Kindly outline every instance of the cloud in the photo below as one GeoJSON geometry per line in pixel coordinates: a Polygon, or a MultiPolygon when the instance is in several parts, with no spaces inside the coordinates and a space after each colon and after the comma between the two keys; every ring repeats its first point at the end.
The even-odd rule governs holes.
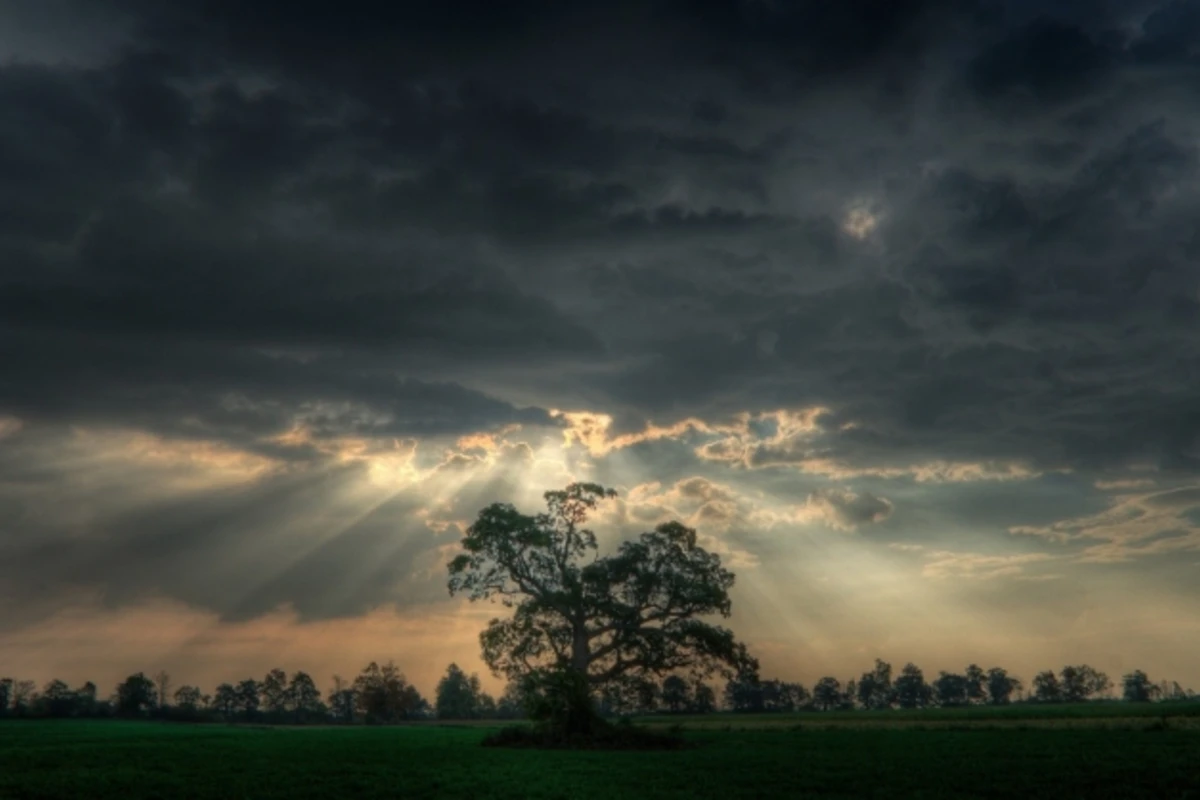
{"type": "Polygon", "coordinates": [[[1028,576],[1022,574],[1027,566],[1053,560],[1054,556],[1043,553],[1034,553],[1011,555],[988,555],[973,553],[961,553],[946,551],[937,551],[929,554],[931,560],[927,561],[922,570],[924,577],[937,579],[956,578],[979,580],[990,580],[1007,577],[1018,577],[1023,580],[1050,580],[1056,577],[1050,575],[1028,576]]]}
{"type": "MultiPolygon", "coordinates": [[[[1061,544],[1079,544],[1086,545],[1077,554],[1078,561],[1108,563],[1196,550],[1200,550],[1200,486],[1191,485],[1156,491],[1116,495],[1106,510],[1097,514],[1063,520],[1044,526],[1014,526],[1009,531],[1016,535],[1037,537],[1061,544]]],[[[1143,484],[1117,487],[1123,489],[1135,489],[1143,484]]]]}
{"type": "Polygon", "coordinates": [[[807,505],[831,527],[846,530],[853,530],[863,524],[878,523],[887,519],[894,510],[893,504],[885,498],[878,497],[866,492],[856,493],[846,489],[821,489],[809,496],[807,505]]]}

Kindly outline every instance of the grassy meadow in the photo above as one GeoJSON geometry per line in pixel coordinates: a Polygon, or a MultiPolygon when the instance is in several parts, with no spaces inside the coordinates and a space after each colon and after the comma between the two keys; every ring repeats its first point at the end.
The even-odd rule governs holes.
{"type": "Polygon", "coordinates": [[[405,798],[777,798],[781,797],[1042,798],[1200,798],[1200,705],[1141,707],[1095,704],[1076,707],[938,710],[915,712],[688,717],[645,720],[653,725],[680,724],[693,747],[673,752],[577,752],[481,748],[480,741],[496,723],[454,726],[429,723],[390,727],[267,727],[100,721],[17,721],[0,723],[0,798],[405,798]]]}

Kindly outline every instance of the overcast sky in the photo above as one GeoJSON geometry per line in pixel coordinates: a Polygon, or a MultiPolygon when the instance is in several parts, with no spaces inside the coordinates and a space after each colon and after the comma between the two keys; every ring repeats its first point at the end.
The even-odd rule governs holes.
{"type": "Polygon", "coordinates": [[[999,665],[1022,676],[1084,660],[1116,676],[1135,667],[1200,689],[1200,2],[1188,0],[627,0],[606,3],[173,0],[0,0],[0,604],[0,674],[111,685],[131,671],[164,669],[205,689],[279,666],[327,677],[393,658],[427,695],[450,660],[481,671],[476,634],[493,611],[448,598],[444,565],[474,513],[496,499],[537,511],[541,492],[576,479],[600,481],[622,493],[598,523],[608,544],[672,517],[693,525],[738,573],[731,627],[750,642],[769,676],[805,681],[857,675],[877,657],[936,670],[999,665]]]}

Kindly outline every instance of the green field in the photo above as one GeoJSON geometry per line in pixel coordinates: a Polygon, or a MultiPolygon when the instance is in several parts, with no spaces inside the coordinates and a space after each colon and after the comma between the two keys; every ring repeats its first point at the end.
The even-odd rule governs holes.
{"type": "Polygon", "coordinates": [[[1165,710],[1098,706],[1037,716],[1019,710],[922,712],[918,714],[808,714],[744,717],[683,718],[685,734],[695,747],[673,752],[553,752],[484,748],[479,745],[489,726],[410,725],[398,727],[280,728],[99,721],[19,721],[0,724],[0,797],[5,798],[607,798],[950,797],[1095,798],[1200,798],[1200,709],[1195,706],[1165,710]]]}

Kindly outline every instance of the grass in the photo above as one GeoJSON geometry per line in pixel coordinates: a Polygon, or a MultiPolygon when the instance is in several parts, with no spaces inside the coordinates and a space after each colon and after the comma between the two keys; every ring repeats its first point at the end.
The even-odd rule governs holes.
{"type": "Polygon", "coordinates": [[[1096,702],[1083,704],[1017,704],[997,707],[979,706],[955,708],[934,708],[915,710],[809,712],[786,714],[728,714],[697,716],[658,715],[638,718],[637,723],[652,726],[683,724],[690,729],[790,728],[797,725],[818,727],[961,728],[1016,728],[1043,727],[1140,729],[1160,724],[1164,718],[1171,728],[1200,730],[1200,703],[1139,704],[1096,702]]]}
{"type": "Polygon", "coordinates": [[[223,798],[590,798],[774,798],[778,797],[1035,798],[1200,798],[1200,729],[1185,726],[1200,710],[1171,709],[1164,728],[1161,716],[1124,707],[1124,718],[1093,705],[1091,714],[1059,713],[1057,719],[1091,719],[1094,725],[1066,730],[1032,724],[1022,729],[996,727],[996,721],[1020,720],[1020,714],[928,714],[925,728],[906,727],[906,715],[864,715],[856,727],[838,721],[837,715],[803,714],[769,717],[674,718],[694,747],[668,752],[538,751],[480,747],[489,727],[424,725],[383,728],[276,728],[95,721],[0,722],[0,798],[223,798]],[[712,720],[732,730],[701,729],[712,720]],[[953,730],[930,727],[938,721],[956,724],[953,730]],[[1113,727],[1121,719],[1131,722],[1126,730],[1113,727]]]}

